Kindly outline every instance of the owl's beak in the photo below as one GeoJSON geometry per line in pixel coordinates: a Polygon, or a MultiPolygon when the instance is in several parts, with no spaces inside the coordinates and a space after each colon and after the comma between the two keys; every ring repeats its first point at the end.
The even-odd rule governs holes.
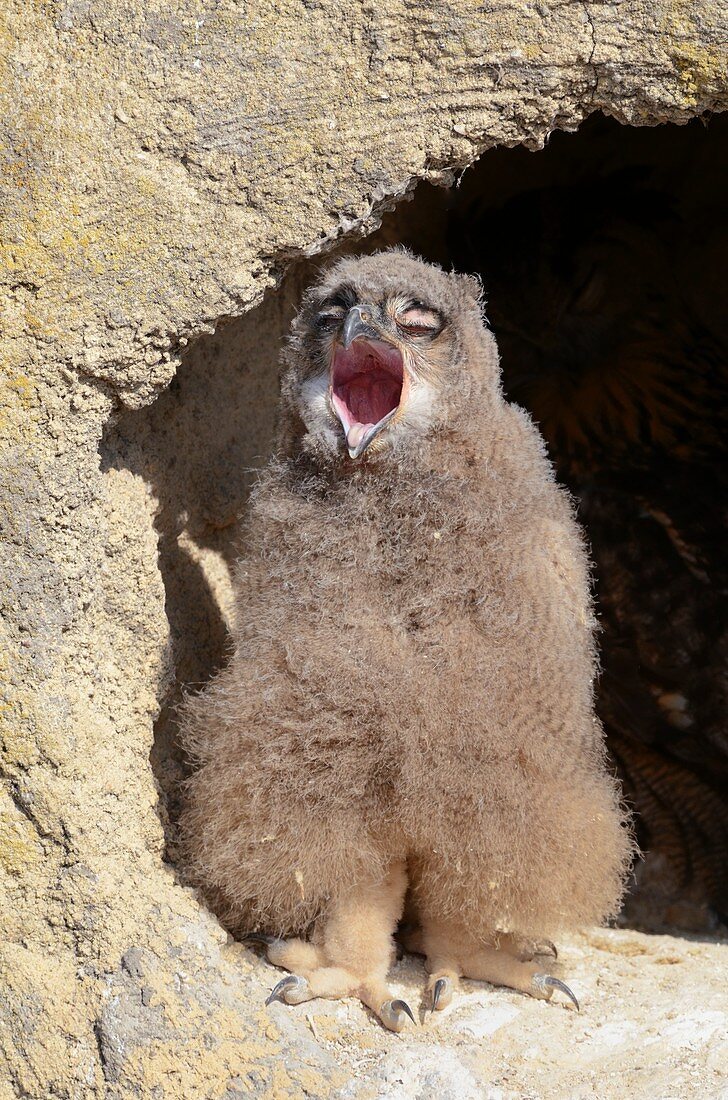
{"type": "Polygon", "coordinates": [[[404,399],[407,381],[401,352],[373,327],[370,320],[372,313],[366,306],[354,306],[349,311],[345,319],[340,343],[336,345],[332,359],[329,398],[332,409],[342,424],[349,456],[353,459],[360,458],[379,434],[396,415],[404,399]]]}
{"type": "Polygon", "coordinates": [[[348,312],[344,324],[341,338],[344,349],[348,350],[353,342],[358,338],[371,339],[380,339],[380,334],[372,325],[371,321],[373,314],[372,308],[366,305],[354,305],[348,312]]]}

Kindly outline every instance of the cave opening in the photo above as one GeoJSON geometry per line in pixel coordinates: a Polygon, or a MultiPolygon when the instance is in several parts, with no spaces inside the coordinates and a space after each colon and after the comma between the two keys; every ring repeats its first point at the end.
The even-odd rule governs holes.
{"type": "MultiPolygon", "coordinates": [[[[477,273],[483,281],[488,319],[499,343],[506,395],[529,409],[540,426],[559,476],[574,495],[592,550],[603,656],[597,706],[627,799],[634,808],[643,852],[622,920],[647,930],[682,929],[696,933],[724,932],[728,921],[728,740],[725,726],[727,635],[725,625],[726,569],[722,546],[725,468],[723,452],[728,321],[724,307],[727,238],[723,172],[728,148],[728,115],[694,120],[684,126],[626,127],[598,113],[574,133],[555,132],[541,152],[501,148],[488,151],[448,189],[422,183],[366,240],[346,238],[334,253],[372,251],[398,242],[443,267],[477,273]]],[[[275,418],[278,354],[302,290],[324,260],[320,257],[297,263],[259,308],[191,344],[172,386],[148,409],[124,413],[108,430],[104,444],[106,460],[144,477],[158,502],[156,524],[176,676],[157,723],[152,763],[159,786],[170,860],[176,860],[175,823],[185,765],[176,742],[175,710],[184,688],[203,684],[224,661],[234,609],[230,574],[241,546],[238,523],[255,470],[270,452],[275,418]]]]}

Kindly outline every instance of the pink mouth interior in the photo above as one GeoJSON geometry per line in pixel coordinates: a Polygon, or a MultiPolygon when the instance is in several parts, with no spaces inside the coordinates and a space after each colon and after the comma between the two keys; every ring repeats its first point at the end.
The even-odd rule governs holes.
{"type": "Polygon", "coordinates": [[[354,341],[348,349],[338,346],[333,360],[331,380],[331,400],[344,428],[348,447],[353,450],[359,445],[367,433],[400,404],[404,380],[404,373],[401,355],[395,348],[383,342],[359,338],[354,341]]]}

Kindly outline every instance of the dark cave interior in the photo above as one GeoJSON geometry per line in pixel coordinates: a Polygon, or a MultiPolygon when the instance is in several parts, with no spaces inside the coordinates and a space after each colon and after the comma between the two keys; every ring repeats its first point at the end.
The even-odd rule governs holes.
{"type": "Polygon", "coordinates": [[[728,320],[724,306],[727,234],[725,212],[726,116],[694,121],[684,127],[628,128],[597,114],[574,135],[554,134],[543,152],[495,149],[463,177],[461,187],[430,198],[443,212],[417,215],[418,196],[404,215],[408,226],[398,239],[459,270],[479,272],[484,282],[487,315],[499,343],[506,394],[529,409],[540,425],[560,477],[574,492],[592,549],[601,627],[602,670],[597,706],[630,803],[637,812],[638,836],[647,858],[636,867],[637,888],[625,907],[626,921],[698,929],[725,925],[728,908],[728,737],[725,724],[727,638],[725,623],[726,567],[723,543],[726,472],[724,462],[728,320]],[[418,223],[437,227],[442,235],[424,247],[410,227],[418,223]]]}
{"type": "MultiPolygon", "coordinates": [[[[362,252],[401,242],[426,259],[482,276],[488,319],[499,343],[506,395],[529,409],[541,428],[560,477],[576,498],[594,560],[602,655],[598,708],[644,851],[623,915],[623,923],[651,930],[678,928],[701,934],[723,933],[728,923],[728,734],[726,730],[726,562],[722,552],[725,498],[724,432],[728,320],[725,309],[727,115],[694,120],[685,126],[626,127],[598,113],[573,134],[557,132],[541,152],[500,148],[488,152],[448,190],[422,183],[366,241],[345,240],[337,252],[362,252]]],[[[300,291],[323,261],[301,261],[257,311],[227,323],[191,346],[171,388],[149,409],[126,413],[111,427],[105,442],[106,461],[145,476],[159,501],[157,524],[178,683],[160,717],[152,761],[162,792],[172,859],[178,782],[185,769],[175,742],[174,711],[184,685],[203,683],[225,658],[227,631],[215,578],[232,564],[238,549],[238,525],[253,473],[268,452],[275,413],[276,360],[300,291]]]]}

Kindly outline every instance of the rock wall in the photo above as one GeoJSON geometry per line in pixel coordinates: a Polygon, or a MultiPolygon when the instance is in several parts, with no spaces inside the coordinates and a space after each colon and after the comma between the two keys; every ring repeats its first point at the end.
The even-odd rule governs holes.
{"type": "Polygon", "coordinates": [[[0,381],[1,699],[0,904],[5,934],[0,953],[0,1097],[185,1097],[398,1095],[395,1084],[356,1085],[368,1044],[318,1029],[304,1012],[264,1011],[260,991],[267,972],[250,951],[232,942],[164,860],[163,818],[150,756],[158,717],[157,772],[175,771],[165,710],[177,683],[206,675],[186,640],[202,621],[223,655],[229,530],[248,483],[245,471],[267,447],[275,381],[270,338],[262,348],[259,332],[283,331],[303,273],[293,274],[283,296],[270,293],[293,262],[375,230],[384,211],[422,178],[446,183],[493,144],[540,146],[554,128],[570,129],[596,108],[635,124],[676,121],[728,107],[725,3],[511,3],[340,4],[328,2],[145,4],[7,1],[3,12],[1,145],[2,377],[0,381]],[[229,500],[219,497],[219,464],[242,471],[229,500]],[[167,618],[163,574],[170,591],[190,593],[167,618]],[[216,344],[225,335],[226,369],[216,369],[216,344]]]}

